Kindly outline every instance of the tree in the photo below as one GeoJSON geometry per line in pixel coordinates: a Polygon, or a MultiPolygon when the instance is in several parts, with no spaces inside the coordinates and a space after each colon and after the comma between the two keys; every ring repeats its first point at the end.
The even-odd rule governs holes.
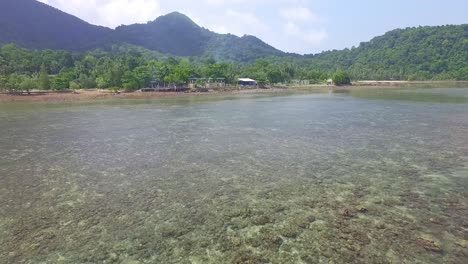
{"type": "Polygon", "coordinates": [[[54,78],[52,79],[51,84],[51,88],[55,90],[59,90],[66,89],[70,88],[70,82],[75,79],[74,71],[70,69],[62,69],[58,75],[54,78]]]}
{"type": "Polygon", "coordinates": [[[7,76],[3,75],[0,75],[0,91],[3,90],[7,89],[7,86],[8,80],[7,76]]]}
{"type": "Polygon", "coordinates": [[[46,90],[50,89],[50,81],[49,76],[47,72],[46,68],[44,64],[42,64],[40,70],[38,78],[38,88],[43,89],[41,90],[46,90]]]}
{"type": "Polygon", "coordinates": [[[347,72],[339,71],[334,74],[332,78],[334,84],[338,86],[345,85],[349,85],[351,84],[351,80],[347,72]]]}
{"type": "Polygon", "coordinates": [[[24,77],[22,82],[20,83],[19,88],[20,89],[23,91],[26,91],[29,95],[31,90],[36,88],[36,84],[37,84],[36,80],[34,78],[26,77],[28,76],[24,77]]]}
{"type": "Polygon", "coordinates": [[[52,80],[51,84],[51,88],[55,90],[59,90],[68,89],[70,85],[70,81],[66,76],[62,75],[58,75],[52,80]]]}
{"type": "Polygon", "coordinates": [[[176,85],[185,84],[187,83],[190,76],[193,72],[189,61],[187,60],[181,60],[179,64],[178,65],[174,65],[170,68],[170,72],[164,79],[165,82],[170,83],[176,85]]]}
{"type": "Polygon", "coordinates": [[[280,83],[284,82],[286,78],[285,76],[278,67],[274,66],[270,66],[267,72],[267,77],[269,82],[273,84],[276,83],[280,83]]]}
{"type": "Polygon", "coordinates": [[[137,88],[142,88],[147,87],[151,78],[151,74],[150,74],[147,66],[138,66],[140,67],[136,67],[133,71],[133,75],[135,79],[135,80],[138,84],[137,88]]]}
{"type": "Polygon", "coordinates": [[[91,76],[89,76],[85,74],[81,74],[78,80],[79,83],[81,88],[88,89],[96,88],[97,85],[96,84],[95,79],[91,76]]]}
{"type": "Polygon", "coordinates": [[[8,77],[7,86],[8,90],[11,92],[13,92],[19,90],[21,83],[23,82],[24,76],[19,75],[15,73],[13,73],[8,77]]]}
{"type": "Polygon", "coordinates": [[[137,89],[138,87],[138,83],[137,79],[133,73],[134,72],[128,71],[126,71],[123,76],[122,79],[122,84],[126,91],[132,91],[137,89]]]}
{"type": "Polygon", "coordinates": [[[96,78],[96,83],[98,88],[103,89],[109,87],[109,83],[104,77],[100,76],[101,77],[96,78]]]}

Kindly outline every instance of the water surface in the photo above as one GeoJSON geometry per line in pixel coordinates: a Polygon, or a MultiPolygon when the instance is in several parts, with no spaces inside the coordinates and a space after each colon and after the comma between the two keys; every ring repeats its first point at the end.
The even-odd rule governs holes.
{"type": "Polygon", "coordinates": [[[213,99],[189,99],[61,104],[0,104],[0,259],[5,263],[468,263],[468,89],[409,89],[401,91],[359,91],[346,94],[311,94],[213,99]]]}

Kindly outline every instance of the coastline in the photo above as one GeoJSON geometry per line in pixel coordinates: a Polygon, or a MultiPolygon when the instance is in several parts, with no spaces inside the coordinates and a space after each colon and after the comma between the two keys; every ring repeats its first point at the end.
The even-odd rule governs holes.
{"type": "Polygon", "coordinates": [[[421,82],[397,81],[360,81],[351,86],[310,85],[308,86],[273,86],[266,89],[241,89],[233,87],[222,90],[215,90],[207,92],[143,92],[139,91],[131,92],[123,92],[118,94],[105,90],[94,89],[82,90],[78,90],[69,93],[57,92],[52,92],[30,95],[24,94],[20,95],[12,94],[0,94],[0,103],[7,102],[40,102],[42,103],[95,101],[121,99],[141,99],[164,98],[203,96],[201,97],[232,96],[254,94],[270,94],[274,95],[289,94],[295,92],[327,93],[334,92],[345,92],[355,90],[397,89],[422,88],[433,85],[446,85],[452,87],[468,87],[468,82],[439,81],[421,82]]]}

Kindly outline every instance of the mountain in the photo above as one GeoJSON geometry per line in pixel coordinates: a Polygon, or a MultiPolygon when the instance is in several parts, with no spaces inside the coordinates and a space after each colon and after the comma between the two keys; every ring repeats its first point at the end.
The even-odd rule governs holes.
{"type": "Polygon", "coordinates": [[[286,60],[313,71],[333,72],[339,70],[346,70],[356,79],[412,79],[429,79],[434,76],[438,78],[463,78],[468,62],[468,24],[430,27],[419,27],[394,30],[350,49],[328,51],[317,54],[301,56],[282,52],[253,36],[240,37],[229,34],[219,34],[199,26],[188,17],[180,13],[171,13],[144,24],[123,25],[113,29],[92,25],[69,14],[34,0],[0,0],[0,45],[10,43],[31,49],[43,49],[64,50],[81,52],[99,49],[109,52],[115,52],[116,48],[122,54],[126,49],[139,50],[147,54],[154,52],[153,56],[212,57],[219,61],[228,60],[237,62],[248,63],[264,57],[282,64],[286,60]]]}
{"type": "Polygon", "coordinates": [[[112,42],[114,43],[121,42],[139,46],[165,54],[170,54],[180,56],[211,56],[219,60],[250,61],[267,56],[281,55],[285,54],[253,36],[247,36],[239,37],[229,34],[219,34],[208,30],[199,26],[188,17],[178,12],[173,12],[146,24],[137,24],[117,27],[112,42]]]}
{"type": "Polygon", "coordinates": [[[232,60],[246,62],[267,56],[280,55],[285,54],[253,36],[238,37],[230,34],[218,34],[199,26],[186,16],[176,12],[160,17],[153,21],[144,24],[122,25],[113,30],[108,28],[92,25],[73,16],[35,0],[0,0],[0,44],[13,43],[31,49],[60,49],[72,51],[84,51],[97,48],[108,49],[115,44],[128,44],[138,46],[161,53],[179,56],[211,56],[219,60],[232,60]]]}
{"type": "Polygon", "coordinates": [[[160,17],[153,21],[146,24],[135,24],[127,26],[121,26],[116,28],[111,42],[121,42],[139,46],[162,53],[166,53],[181,56],[198,56],[203,55],[206,48],[215,34],[205,29],[200,27],[186,16],[180,13],[174,12],[160,17]]]}
{"type": "Polygon", "coordinates": [[[66,13],[42,3],[34,0],[0,0],[0,44],[14,43],[27,48],[40,49],[61,49],[77,51],[82,51],[93,48],[99,45],[96,41],[106,38],[113,30],[103,27],[95,26],[66,13]]]}

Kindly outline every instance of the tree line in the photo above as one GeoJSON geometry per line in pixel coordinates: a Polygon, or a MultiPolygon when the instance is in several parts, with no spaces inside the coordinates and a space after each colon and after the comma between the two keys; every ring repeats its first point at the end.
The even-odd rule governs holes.
{"type": "Polygon", "coordinates": [[[148,86],[152,79],[166,85],[184,85],[192,78],[224,78],[227,84],[235,84],[238,77],[255,79],[261,84],[288,84],[301,80],[311,84],[324,83],[333,76],[336,84],[346,84],[353,80],[373,79],[378,80],[468,80],[468,52],[466,39],[460,38],[461,26],[427,27],[392,31],[383,36],[362,44],[357,48],[326,52],[316,55],[284,57],[269,57],[246,63],[230,61],[218,62],[211,56],[182,58],[167,56],[138,47],[121,45],[110,50],[96,50],[83,53],[74,53],[66,51],[40,50],[29,50],[10,44],[0,47],[0,89],[10,91],[38,89],[49,90],[103,88],[134,90],[148,86]]]}
{"type": "Polygon", "coordinates": [[[224,78],[226,83],[234,85],[239,77],[252,78],[263,84],[289,83],[296,79],[307,80],[311,83],[319,83],[330,78],[332,74],[317,70],[304,68],[291,61],[281,62],[273,58],[265,59],[260,59],[251,64],[241,64],[233,62],[217,62],[211,57],[193,59],[189,58],[168,57],[152,58],[141,52],[133,50],[126,52],[108,52],[100,50],[80,54],[63,51],[57,51],[47,50],[39,51],[24,49],[11,44],[0,47],[0,88],[11,91],[20,90],[28,91],[32,89],[50,90],[101,88],[122,88],[126,90],[134,90],[148,86],[151,79],[167,85],[184,85],[192,78],[224,78]]]}

